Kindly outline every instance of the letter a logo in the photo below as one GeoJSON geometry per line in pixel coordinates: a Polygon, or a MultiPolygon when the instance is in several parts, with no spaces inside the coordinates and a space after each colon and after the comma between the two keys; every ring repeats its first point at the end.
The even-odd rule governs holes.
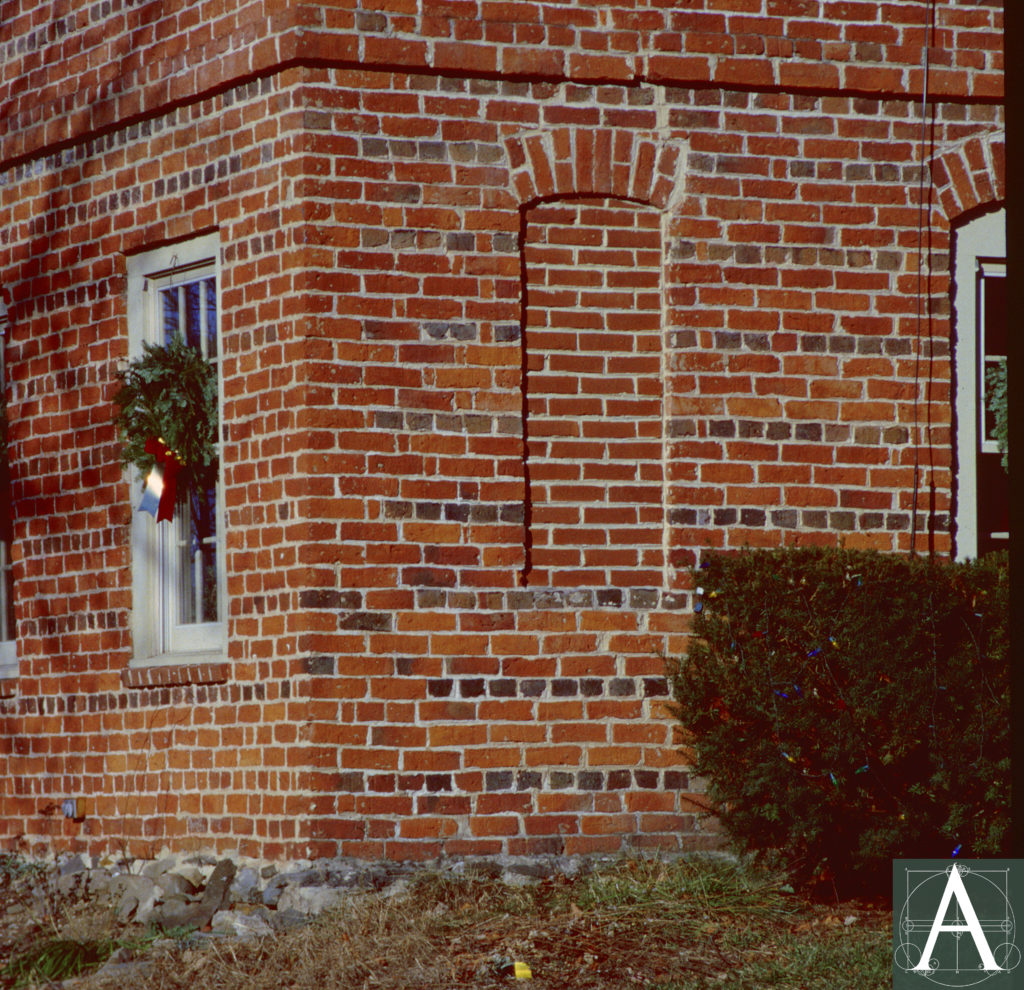
{"type": "Polygon", "coordinates": [[[955,933],[959,938],[959,933],[968,932],[973,937],[984,971],[998,971],[1002,968],[997,964],[984,933],[983,928],[966,889],[958,866],[954,865],[950,871],[948,880],[933,923],[919,961],[913,968],[917,971],[928,971],[930,967],[930,959],[940,933],[945,932],[955,933]],[[964,919],[963,923],[953,924],[945,923],[946,912],[954,896],[964,919]]]}
{"type": "Polygon", "coordinates": [[[893,860],[893,990],[927,990],[927,984],[945,988],[968,988],[986,984],[985,990],[1024,990],[1024,959],[1019,942],[1014,906],[1024,907],[1024,860],[981,860],[960,861],[934,860],[893,860]]]}

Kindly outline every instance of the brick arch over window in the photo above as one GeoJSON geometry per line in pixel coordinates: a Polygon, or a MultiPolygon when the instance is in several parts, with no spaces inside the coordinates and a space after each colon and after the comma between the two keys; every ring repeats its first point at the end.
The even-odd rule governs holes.
{"type": "Polygon", "coordinates": [[[506,140],[506,151],[511,171],[512,186],[521,204],[573,195],[595,195],[638,201],[664,211],[683,193],[684,142],[666,142],[656,133],[609,128],[567,127],[517,135],[506,140]]]}
{"type": "Polygon", "coordinates": [[[946,217],[950,222],[979,206],[1004,201],[1006,197],[1005,164],[1005,133],[999,131],[976,136],[945,150],[933,159],[931,167],[936,196],[946,217]]]}
{"type": "Polygon", "coordinates": [[[931,167],[936,196],[952,234],[953,257],[951,290],[952,316],[951,338],[954,363],[954,483],[955,541],[957,557],[973,557],[1007,545],[1010,492],[996,444],[986,436],[984,405],[986,368],[1006,355],[1007,338],[1005,213],[998,208],[1006,202],[1005,135],[1001,130],[968,138],[945,149],[933,159],[931,167]]]}
{"type": "Polygon", "coordinates": [[[684,144],[663,142],[658,135],[612,129],[567,128],[524,134],[506,142],[513,185],[522,205],[521,244],[523,272],[522,350],[525,499],[525,584],[548,586],[603,586],[608,603],[629,588],[630,600],[655,605],[664,582],[664,365],[663,288],[666,221],[683,188],[684,144]]]}

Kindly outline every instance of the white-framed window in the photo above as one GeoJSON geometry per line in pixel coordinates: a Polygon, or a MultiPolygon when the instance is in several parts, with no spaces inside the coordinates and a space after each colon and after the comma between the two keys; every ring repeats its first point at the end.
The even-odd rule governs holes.
{"type": "Polygon", "coordinates": [[[982,215],[962,226],[956,233],[954,300],[955,322],[957,496],[956,507],[956,558],[973,558],[1009,545],[1009,482],[996,441],[992,436],[993,417],[987,406],[986,371],[1007,359],[1006,259],[1005,211],[1001,209],[982,215]]]}
{"type": "MultiPolygon", "coordinates": [[[[173,520],[156,522],[154,516],[138,510],[133,515],[132,535],[133,623],[134,665],[196,662],[224,658],[226,649],[223,486],[219,470],[216,483],[207,488],[179,485],[173,520]]],[[[219,370],[220,366],[220,329],[218,279],[219,235],[213,234],[128,258],[128,316],[130,357],[141,356],[143,341],[162,346],[179,333],[219,370]]],[[[138,502],[144,480],[133,470],[133,498],[138,502]]]]}

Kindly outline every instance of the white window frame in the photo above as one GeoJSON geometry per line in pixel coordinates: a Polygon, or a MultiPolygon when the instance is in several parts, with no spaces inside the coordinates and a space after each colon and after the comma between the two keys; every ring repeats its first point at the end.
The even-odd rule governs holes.
{"type": "MultiPolygon", "coordinates": [[[[223,466],[216,487],[215,521],[216,533],[215,553],[218,621],[179,625],[175,620],[180,602],[180,562],[172,547],[177,521],[157,523],[152,515],[136,510],[144,481],[137,469],[130,469],[133,506],[132,531],[132,567],[133,605],[131,616],[133,647],[132,667],[220,661],[226,658],[226,597],[223,486],[223,466]]],[[[192,240],[132,256],[127,259],[127,305],[130,359],[141,355],[143,342],[162,343],[158,306],[160,290],[178,282],[213,275],[216,285],[218,352],[223,355],[220,339],[219,267],[220,239],[216,232],[192,240]]],[[[223,390],[218,372],[219,422],[223,422],[223,390]]]]}
{"type": "MultiPolygon", "coordinates": [[[[977,508],[978,503],[976,441],[984,422],[985,370],[978,354],[978,319],[977,276],[980,269],[996,275],[1000,267],[1005,271],[1006,245],[1006,210],[1000,209],[975,218],[957,231],[955,262],[955,293],[956,335],[955,362],[957,386],[955,407],[957,419],[956,442],[957,460],[956,559],[963,560],[977,557],[979,542],[977,508]]],[[[983,439],[982,447],[987,453],[998,450],[995,440],[983,439]]]]}

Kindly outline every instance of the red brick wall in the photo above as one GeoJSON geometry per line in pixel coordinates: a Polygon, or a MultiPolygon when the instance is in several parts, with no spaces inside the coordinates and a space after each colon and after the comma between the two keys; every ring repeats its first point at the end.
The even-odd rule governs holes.
{"type": "Polygon", "coordinates": [[[907,551],[917,509],[917,549],[948,553],[951,498],[949,233],[957,218],[1003,199],[1000,5],[937,4],[922,174],[921,59],[927,4],[741,0],[709,10],[483,3],[471,18],[456,4],[352,10],[314,4],[64,4],[6,1],[0,19],[14,28],[0,82],[0,279],[13,319],[8,348],[19,668],[0,701],[0,835],[41,845],[193,844],[277,855],[333,854],[404,857],[693,848],[717,840],[694,816],[701,801],[673,735],[660,656],[685,649],[690,567],[704,548],[832,542],[907,551]],[[115,366],[127,356],[126,256],[214,229],[221,235],[229,649],[223,662],[162,672],[130,669],[132,501],[111,422],[115,366]],[[85,797],[85,820],[64,822],[54,807],[64,795],[85,797]],[[577,492],[546,478],[578,467],[577,492]],[[930,254],[920,252],[921,192],[930,254]]]}
{"type": "Polygon", "coordinates": [[[9,171],[1,193],[3,275],[12,324],[7,347],[19,672],[6,692],[1,783],[5,835],[98,845],[140,837],[152,849],[166,841],[207,843],[222,837],[279,852],[300,835],[296,820],[308,807],[298,738],[303,667],[284,633],[298,605],[298,547],[307,537],[291,516],[284,490],[293,474],[294,391],[300,382],[292,326],[282,304],[292,290],[296,255],[290,250],[292,217],[278,204],[297,123],[286,77],[250,84],[9,171]],[[137,494],[122,471],[111,417],[116,367],[127,357],[125,255],[217,227],[221,232],[227,477],[232,644],[228,663],[177,670],[131,670],[129,524],[137,494]],[[64,822],[55,809],[62,796],[83,796],[87,813],[83,823],[64,822]]]}

